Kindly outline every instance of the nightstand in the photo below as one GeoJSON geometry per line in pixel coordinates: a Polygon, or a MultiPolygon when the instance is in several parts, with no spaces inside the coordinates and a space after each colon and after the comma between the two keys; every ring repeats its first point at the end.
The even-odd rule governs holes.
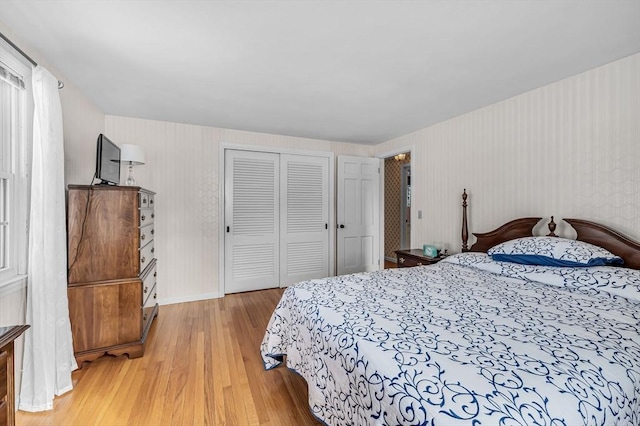
{"type": "Polygon", "coordinates": [[[397,258],[397,267],[410,267],[428,265],[434,264],[445,258],[447,256],[439,256],[434,258],[426,256],[424,256],[422,249],[409,249],[405,250],[399,250],[395,251],[397,258]]]}

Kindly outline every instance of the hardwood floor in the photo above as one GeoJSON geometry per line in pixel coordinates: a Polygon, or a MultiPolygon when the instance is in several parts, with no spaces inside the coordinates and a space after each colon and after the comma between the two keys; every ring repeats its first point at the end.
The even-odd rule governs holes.
{"type": "Polygon", "coordinates": [[[277,425],[321,425],[311,414],[307,404],[307,386],[303,379],[283,366],[269,371],[264,371],[259,348],[268,320],[282,293],[281,289],[274,289],[226,296],[220,299],[161,306],[159,315],[150,332],[144,357],[130,360],[125,357],[103,357],[93,362],[84,364],[84,368],[73,373],[74,390],[55,399],[53,411],[38,413],[17,412],[17,426],[44,425],[277,425]]]}

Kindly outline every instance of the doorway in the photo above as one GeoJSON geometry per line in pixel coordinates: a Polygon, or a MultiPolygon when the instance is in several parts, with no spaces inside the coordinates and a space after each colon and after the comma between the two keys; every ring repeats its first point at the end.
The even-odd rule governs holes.
{"type": "Polygon", "coordinates": [[[407,249],[411,248],[411,201],[411,164],[402,164],[401,183],[401,205],[400,232],[401,236],[400,241],[400,249],[407,249]]]}
{"type": "Polygon", "coordinates": [[[411,248],[411,152],[403,152],[385,158],[384,163],[384,249],[385,267],[394,267],[396,260],[395,250],[411,248]]]}

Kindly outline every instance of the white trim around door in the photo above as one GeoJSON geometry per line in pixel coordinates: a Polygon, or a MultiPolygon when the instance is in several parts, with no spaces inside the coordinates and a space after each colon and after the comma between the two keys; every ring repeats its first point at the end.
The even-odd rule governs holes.
{"type": "MultiPolygon", "coordinates": [[[[410,163],[412,172],[412,183],[418,181],[417,176],[418,172],[415,167],[415,149],[414,145],[400,147],[386,152],[384,152],[376,155],[376,158],[383,160],[386,158],[392,157],[398,154],[409,152],[411,157],[410,163]]],[[[384,167],[381,167],[380,180],[380,197],[379,195],[380,204],[379,209],[382,220],[380,220],[380,245],[379,249],[381,258],[385,258],[384,251],[385,238],[384,237],[384,212],[385,190],[384,183],[385,179],[384,172],[384,167]]],[[[420,225],[417,221],[417,209],[411,209],[411,221],[410,240],[415,247],[417,243],[416,236],[416,228],[420,225]]],[[[414,197],[418,193],[412,187],[412,206],[416,206],[414,197]]]]}

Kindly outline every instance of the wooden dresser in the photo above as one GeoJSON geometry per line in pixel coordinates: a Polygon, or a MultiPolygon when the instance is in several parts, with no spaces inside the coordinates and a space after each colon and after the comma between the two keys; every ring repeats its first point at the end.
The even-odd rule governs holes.
{"type": "Polygon", "coordinates": [[[397,267],[410,267],[427,265],[434,264],[441,260],[447,256],[429,257],[424,255],[422,249],[408,249],[404,250],[399,250],[395,251],[397,258],[397,267]]]}
{"type": "Polygon", "coordinates": [[[18,326],[0,327],[0,426],[13,426],[15,423],[15,390],[14,367],[14,340],[30,327],[27,325],[18,326]]]}
{"type": "Polygon", "coordinates": [[[98,185],[94,186],[70,185],[68,193],[68,282],[69,312],[72,329],[75,357],[80,368],[83,361],[91,361],[105,354],[118,355],[127,354],[131,359],[144,355],[146,337],[158,310],[156,287],[156,261],[154,251],[154,193],[139,187],[98,185]]]}

